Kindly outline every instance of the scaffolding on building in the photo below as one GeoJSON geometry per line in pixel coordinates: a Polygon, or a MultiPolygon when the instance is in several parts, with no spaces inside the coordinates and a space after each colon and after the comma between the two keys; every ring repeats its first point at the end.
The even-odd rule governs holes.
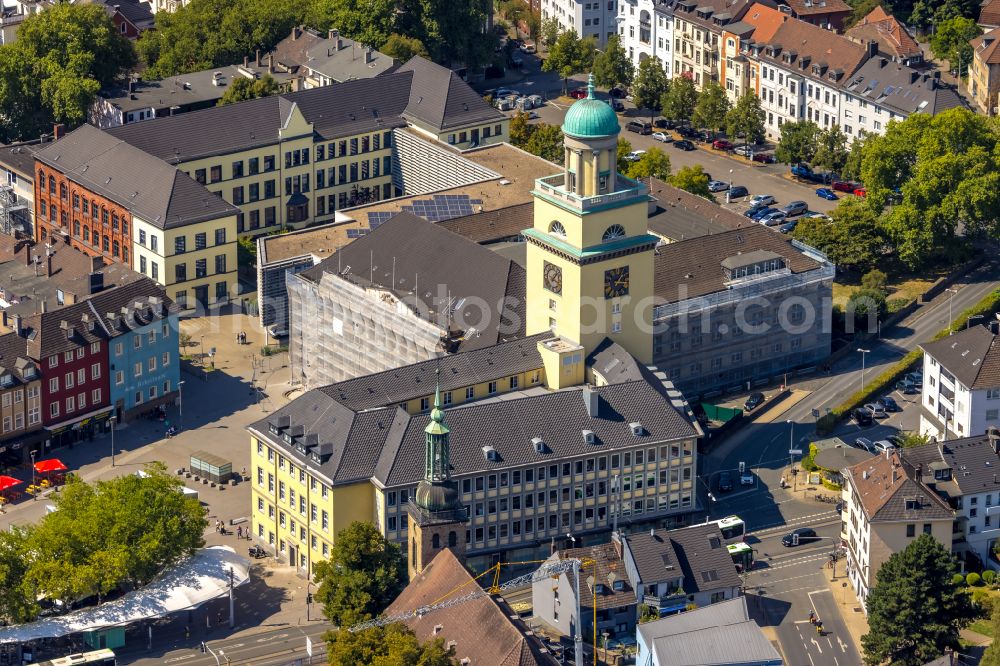
{"type": "Polygon", "coordinates": [[[4,185],[0,187],[0,232],[9,235],[15,235],[19,232],[26,232],[24,223],[27,206],[20,202],[16,193],[12,185],[4,185]]]}

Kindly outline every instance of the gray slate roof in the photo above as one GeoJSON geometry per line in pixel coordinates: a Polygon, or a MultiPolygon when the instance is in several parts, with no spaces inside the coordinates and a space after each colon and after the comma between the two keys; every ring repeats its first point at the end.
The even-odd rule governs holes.
{"type": "Polygon", "coordinates": [[[121,13],[123,17],[139,29],[146,29],[152,27],[154,23],[154,16],[149,3],[138,0],[102,0],[109,13],[113,15],[116,10],[121,13]]]}
{"type": "Polygon", "coordinates": [[[779,665],[783,663],[781,656],[754,620],[739,623],[705,628],[655,639],[653,645],[657,663],[675,666],[720,666],[732,664],[779,665]]]}
{"type": "Polygon", "coordinates": [[[962,384],[971,389],[992,388],[1000,386],[1000,340],[985,326],[977,325],[938,340],[919,345],[924,352],[936,360],[962,384]]]}
{"type": "Polygon", "coordinates": [[[587,358],[586,366],[608,383],[617,383],[645,379],[648,375],[641,365],[624,347],[606,337],[587,358]]]}
{"type": "Polygon", "coordinates": [[[34,177],[35,153],[40,144],[19,144],[6,146],[0,144],[0,164],[12,171],[16,172],[19,178],[26,178],[33,183],[34,177]]]}
{"type": "Polygon", "coordinates": [[[546,332],[523,338],[499,343],[493,346],[462,352],[351,379],[317,389],[353,410],[358,411],[394,405],[433,393],[436,379],[440,378],[441,391],[450,391],[461,387],[490,381],[511,375],[542,367],[542,361],[537,349],[537,342],[551,337],[551,333],[546,332]],[[435,375],[439,367],[441,375],[435,375]]]}
{"type": "Polygon", "coordinates": [[[645,179],[650,189],[650,195],[656,199],[656,208],[648,217],[648,227],[651,232],[674,241],[679,241],[728,231],[750,225],[746,218],[713,202],[670,185],[658,179],[652,177],[645,179]]]}
{"type": "Polygon", "coordinates": [[[667,530],[655,530],[652,534],[648,532],[636,532],[625,537],[642,584],[650,584],[673,580],[683,575],[682,588],[689,594],[701,591],[715,590],[740,586],[741,582],[718,525],[713,522],[679,529],[667,530]]]}
{"type": "Polygon", "coordinates": [[[843,89],[861,99],[906,115],[919,112],[935,115],[952,108],[966,106],[955,90],[944,86],[931,75],[882,57],[868,59],[845,83],[843,89]]]}
{"type": "Polygon", "coordinates": [[[118,203],[157,227],[165,229],[237,214],[239,210],[173,166],[89,124],[84,124],[57,141],[38,150],[36,156],[39,161],[65,174],[70,179],[97,193],[118,203]]]}
{"type": "Polygon", "coordinates": [[[638,631],[646,645],[651,645],[655,639],[663,637],[677,635],[712,627],[723,626],[741,623],[750,619],[746,603],[746,597],[741,596],[736,598],[638,625],[638,631]]]}
{"type": "Polygon", "coordinates": [[[306,59],[299,64],[337,81],[365,78],[372,78],[388,71],[398,64],[393,58],[345,37],[340,36],[341,48],[337,48],[336,39],[322,38],[313,46],[306,51],[306,59]]]}
{"type": "MultiPolygon", "coordinates": [[[[600,407],[597,417],[587,415],[581,390],[572,389],[495,401],[482,401],[446,410],[446,419],[451,431],[451,462],[455,476],[613,450],[643,442],[653,443],[693,437],[697,434],[692,423],[672,406],[660,386],[638,381],[598,388],[600,407]],[[499,455],[499,461],[487,461],[481,447],[492,445],[499,455]],[[641,422],[647,434],[638,439],[628,426],[633,422],[641,422]],[[547,445],[546,453],[537,453],[531,440],[540,436],[547,445]],[[594,431],[598,444],[586,444],[581,430],[594,431]]],[[[327,454],[317,462],[307,463],[335,484],[355,482],[372,477],[385,486],[415,485],[423,476],[425,415],[411,416],[398,406],[355,413],[323,390],[313,390],[250,426],[250,430],[278,444],[280,438],[268,432],[271,425],[297,434],[301,441],[313,434],[318,445],[329,445],[327,454]]],[[[308,460],[306,455],[284,444],[285,451],[302,465],[308,460]]]]}
{"type": "Polygon", "coordinates": [[[422,317],[444,328],[450,323],[452,331],[464,331],[469,335],[459,345],[465,350],[492,346],[504,340],[522,337],[524,329],[524,269],[512,261],[438,225],[408,213],[399,213],[367,234],[344,247],[318,264],[298,274],[303,279],[319,282],[324,274],[338,275],[366,288],[371,285],[389,291],[419,312],[422,317]],[[483,320],[480,303],[485,303],[492,309],[487,327],[477,327],[476,333],[468,334],[470,329],[483,320]],[[510,320],[518,325],[514,331],[510,321],[500,320],[505,298],[509,298],[515,317],[510,320]]]}
{"type": "Polygon", "coordinates": [[[311,89],[166,117],[110,129],[111,134],[163,160],[185,161],[270,145],[277,143],[279,130],[293,103],[297,105],[320,139],[325,140],[366,132],[381,131],[403,126],[411,119],[441,130],[465,123],[503,121],[503,114],[489,106],[481,97],[451,71],[417,56],[394,72],[372,79],[359,79],[311,89]]]}
{"type": "Polygon", "coordinates": [[[930,484],[935,484],[935,488],[953,497],[960,495],[990,492],[1000,489],[1000,455],[994,452],[988,437],[983,435],[903,449],[903,457],[906,462],[914,467],[921,466],[923,482],[930,484]],[[932,466],[939,467],[946,466],[951,469],[951,482],[935,481],[932,466]]]}

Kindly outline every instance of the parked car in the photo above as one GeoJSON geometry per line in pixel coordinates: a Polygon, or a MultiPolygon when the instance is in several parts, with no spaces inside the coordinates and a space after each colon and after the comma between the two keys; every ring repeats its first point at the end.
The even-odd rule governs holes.
{"type": "Polygon", "coordinates": [[[497,88],[494,94],[494,98],[497,98],[509,96],[509,95],[520,96],[519,92],[515,90],[503,87],[499,87],[501,88],[497,88]]]}
{"type": "Polygon", "coordinates": [[[752,161],[760,163],[769,164],[775,163],[776,159],[774,155],[770,153],[764,152],[760,152],[752,154],[752,161]]]}
{"type": "Polygon", "coordinates": [[[769,209],[767,205],[760,204],[758,205],[751,205],[751,207],[744,212],[744,216],[748,218],[753,218],[757,214],[769,209]]]}
{"type": "Polygon", "coordinates": [[[803,218],[813,218],[824,219],[831,222],[832,218],[825,214],[812,211],[810,211],[802,215],[803,218]]]}
{"type": "Polygon", "coordinates": [[[645,150],[634,150],[629,153],[623,157],[623,160],[629,162],[635,162],[639,161],[646,152],[645,150]]]}
{"type": "Polygon", "coordinates": [[[895,399],[890,396],[886,396],[879,399],[876,403],[881,405],[883,410],[887,412],[897,412],[901,411],[901,408],[895,400],[895,399]]]}
{"type": "Polygon", "coordinates": [[[818,196],[823,199],[827,200],[834,201],[838,200],[838,197],[834,191],[828,188],[819,188],[815,191],[818,196]]]}
{"type": "Polygon", "coordinates": [[[763,207],[755,212],[752,216],[750,216],[753,221],[758,221],[765,216],[775,212],[779,212],[777,208],[769,207],[763,207]]]}
{"type": "Polygon", "coordinates": [[[780,209],[789,217],[801,215],[808,212],[808,205],[803,201],[792,201],[780,209]]]}
{"type": "Polygon", "coordinates": [[[731,472],[725,470],[719,473],[718,490],[721,492],[727,492],[733,490],[733,481],[731,472]]]}
{"type": "Polygon", "coordinates": [[[678,133],[685,137],[692,138],[697,136],[699,132],[694,128],[690,126],[687,125],[677,128],[678,133]]]}
{"type": "Polygon", "coordinates": [[[720,192],[729,189],[729,185],[726,181],[712,180],[708,184],[708,189],[712,192],[720,192]]]}
{"type": "Polygon", "coordinates": [[[853,192],[854,195],[861,198],[865,198],[867,194],[866,188],[862,187],[855,189],[853,192]]]}
{"type": "Polygon", "coordinates": [[[627,123],[626,128],[627,131],[645,135],[651,134],[652,130],[651,124],[647,122],[637,121],[634,120],[627,123]]]}
{"type": "Polygon", "coordinates": [[[855,440],[854,445],[855,447],[864,450],[874,453],[874,446],[873,442],[869,439],[864,437],[859,437],[855,440]]]}
{"type": "Polygon", "coordinates": [[[672,129],[675,127],[675,123],[672,120],[664,118],[657,118],[653,124],[656,128],[661,129],[672,129]]]}
{"type": "Polygon", "coordinates": [[[791,220],[782,225],[778,228],[779,232],[785,234],[793,232],[797,225],[800,220],[796,219],[795,220],[791,220]]]}
{"type": "Polygon", "coordinates": [[[904,380],[912,383],[919,388],[922,387],[922,383],[923,377],[922,372],[912,372],[908,373],[904,376],[904,380]]]}
{"type": "Polygon", "coordinates": [[[524,44],[519,47],[522,52],[528,54],[532,54],[536,53],[536,47],[532,44],[524,44]]]}
{"type": "Polygon", "coordinates": [[[712,148],[715,150],[722,150],[727,151],[733,149],[733,144],[729,141],[725,139],[718,139],[712,142],[712,148]]]}
{"type": "Polygon", "coordinates": [[[755,478],[753,473],[750,469],[745,469],[740,475],[740,484],[746,486],[752,486],[755,482],[755,478]]]}
{"type": "Polygon", "coordinates": [[[852,413],[852,419],[860,426],[865,426],[870,425],[874,422],[871,413],[867,409],[861,408],[856,408],[852,413]]]}
{"type": "Polygon", "coordinates": [[[652,133],[651,138],[656,141],[664,143],[672,143],[674,140],[672,136],[664,132],[657,131],[652,133]]]}
{"type": "Polygon", "coordinates": [[[873,442],[874,452],[878,454],[883,454],[889,451],[894,450],[898,448],[894,443],[888,440],[880,440],[873,442]]]}
{"type": "Polygon", "coordinates": [[[626,97],[627,93],[623,88],[615,87],[609,90],[609,96],[616,99],[623,99],[626,97]]]}
{"type": "Polygon", "coordinates": [[[766,226],[779,226],[783,224],[787,221],[787,214],[781,210],[777,210],[758,219],[758,222],[766,226]]]}
{"type": "Polygon", "coordinates": [[[783,546],[788,547],[796,546],[805,543],[816,541],[820,538],[812,528],[799,528],[782,537],[782,542],[783,546]]]}
{"type": "Polygon", "coordinates": [[[853,193],[857,189],[863,186],[859,183],[848,181],[834,181],[832,184],[832,189],[842,192],[853,193]]]}
{"type": "Polygon", "coordinates": [[[758,194],[751,197],[751,202],[755,205],[761,204],[766,205],[775,204],[776,200],[774,196],[769,194],[758,194]]]}
{"type": "Polygon", "coordinates": [[[623,103],[619,100],[613,98],[610,103],[613,110],[617,112],[624,112],[625,108],[623,103]]]}
{"type": "Polygon", "coordinates": [[[580,88],[570,91],[569,96],[574,99],[582,99],[586,98],[587,94],[586,90],[580,88]]]}
{"type": "Polygon", "coordinates": [[[882,405],[876,402],[874,403],[868,403],[864,405],[865,409],[869,410],[874,418],[879,419],[889,417],[882,405]]]}
{"type": "Polygon", "coordinates": [[[764,402],[765,398],[764,394],[761,392],[754,392],[749,395],[744,404],[743,409],[748,412],[751,411],[764,402]]]}
{"type": "Polygon", "coordinates": [[[693,151],[697,149],[690,140],[684,139],[683,140],[675,141],[673,144],[674,147],[680,149],[684,151],[693,151]]]}
{"type": "Polygon", "coordinates": [[[748,189],[744,186],[740,185],[736,185],[729,188],[729,196],[730,200],[738,198],[745,197],[749,195],[748,189]]]}
{"type": "Polygon", "coordinates": [[[905,380],[906,379],[896,382],[895,389],[906,395],[915,394],[920,392],[919,387],[911,381],[905,380]]]}

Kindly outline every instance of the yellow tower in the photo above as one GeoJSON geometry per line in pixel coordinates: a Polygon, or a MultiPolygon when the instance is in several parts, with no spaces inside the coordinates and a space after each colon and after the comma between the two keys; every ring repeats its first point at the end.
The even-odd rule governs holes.
{"type": "Polygon", "coordinates": [[[647,232],[648,188],[643,184],[616,173],[618,118],[608,103],[595,98],[592,78],[588,85],[588,97],[571,105],[563,124],[565,154],[563,173],[536,180],[534,195],[534,226],[524,231],[527,242],[527,330],[530,335],[551,329],[558,336],[579,343],[589,354],[606,336],[619,343],[642,363],[652,362],[652,307],[655,247],[657,238],[647,232]]]}

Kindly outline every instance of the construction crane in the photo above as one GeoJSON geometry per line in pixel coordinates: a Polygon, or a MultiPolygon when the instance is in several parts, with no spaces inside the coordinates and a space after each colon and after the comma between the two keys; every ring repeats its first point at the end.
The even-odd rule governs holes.
{"type": "MultiPolygon", "coordinates": [[[[503,583],[499,582],[501,566],[534,563],[538,561],[497,563],[471,580],[449,591],[436,600],[426,605],[389,616],[383,616],[349,627],[351,633],[404,621],[416,617],[420,617],[437,610],[451,607],[489,595],[501,595],[505,592],[549,578],[555,578],[564,573],[572,572],[574,577],[576,612],[577,621],[574,625],[574,633],[575,663],[579,666],[583,665],[583,639],[580,627],[581,623],[580,586],[580,570],[585,566],[596,565],[595,561],[587,559],[568,558],[552,562],[546,561],[534,571],[511,579],[503,583]],[[475,582],[491,572],[494,574],[493,583],[485,589],[476,585],[474,590],[455,597],[450,596],[466,586],[475,582]]],[[[596,621],[596,600],[595,598],[593,627],[594,633],[594,654],[595,666],[597,662],[596,621]]]]}

